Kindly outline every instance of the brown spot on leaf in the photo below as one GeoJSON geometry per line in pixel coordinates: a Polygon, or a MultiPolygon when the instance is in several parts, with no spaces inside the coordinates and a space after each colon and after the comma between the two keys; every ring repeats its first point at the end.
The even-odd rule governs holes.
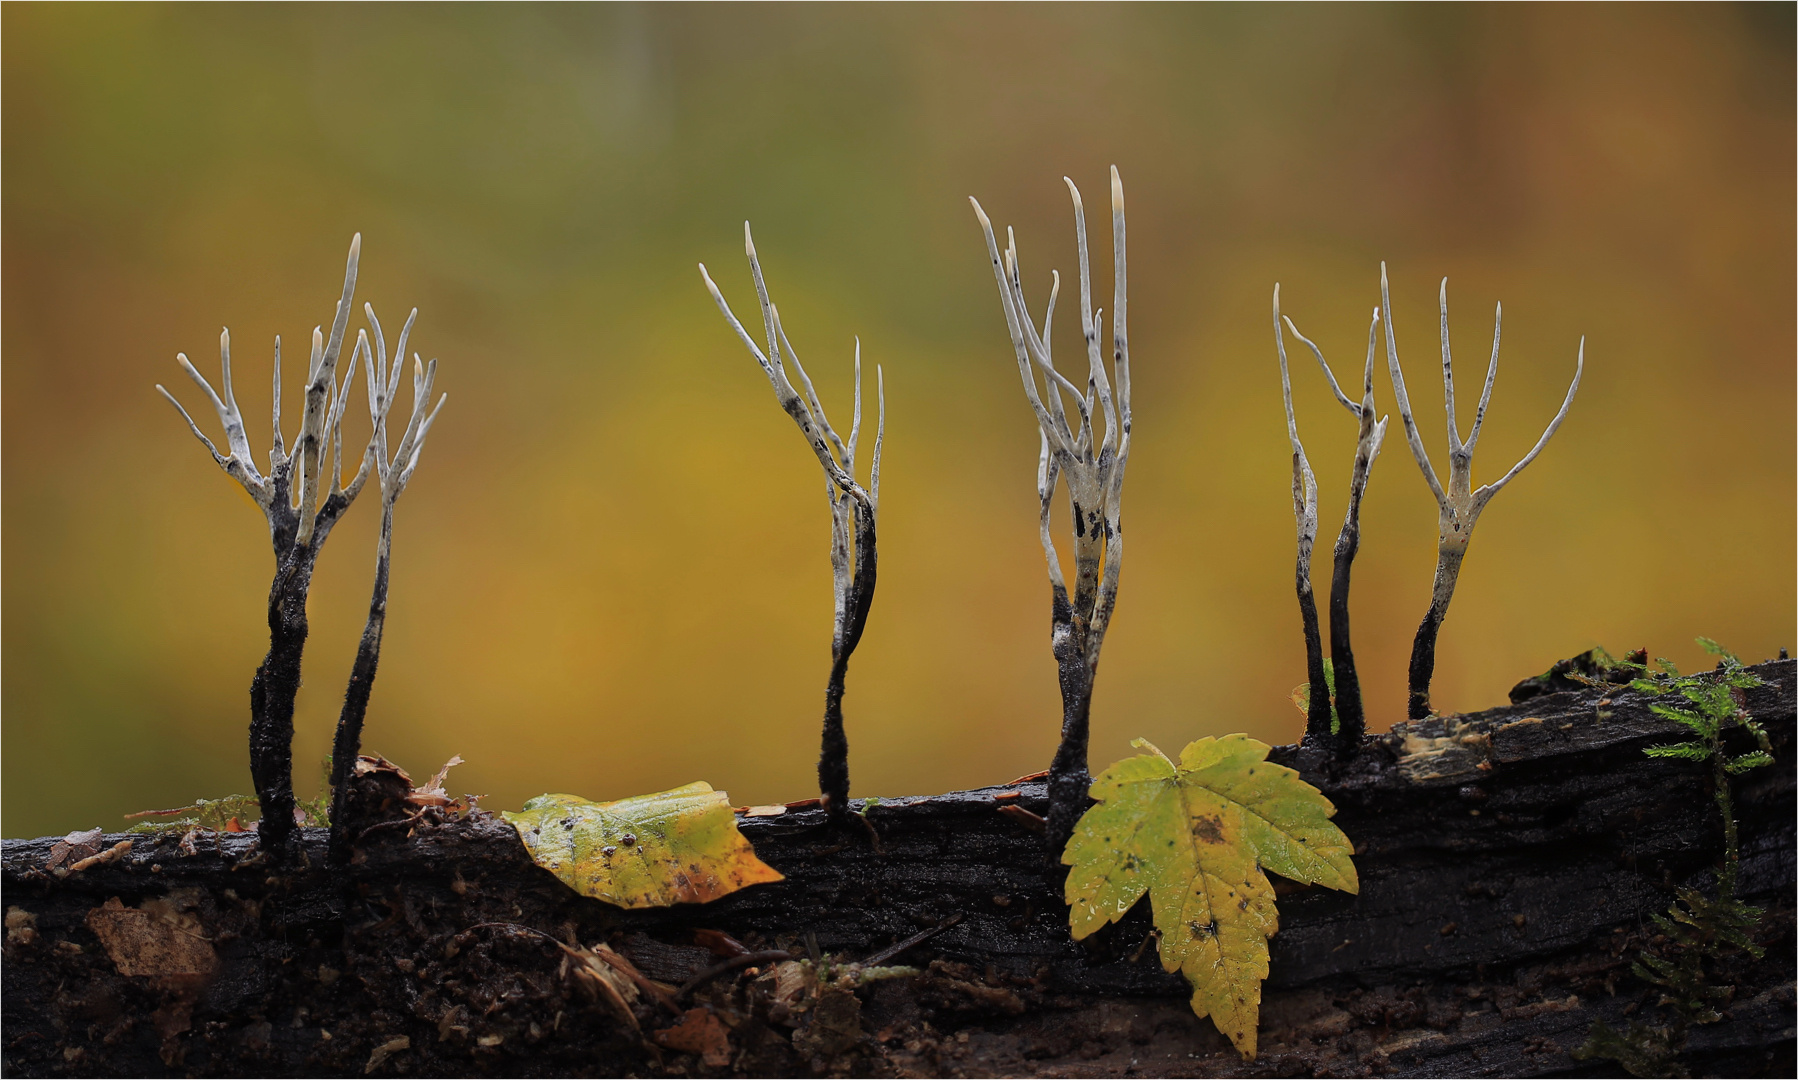
{"type": "Polygon", "coordinates": [[[1193,819],[1192,830],[1194,836],[1200,843],[1217,844],[1224,842],[1221,820],[1215,816],[1200,816],[1193,819]]]}

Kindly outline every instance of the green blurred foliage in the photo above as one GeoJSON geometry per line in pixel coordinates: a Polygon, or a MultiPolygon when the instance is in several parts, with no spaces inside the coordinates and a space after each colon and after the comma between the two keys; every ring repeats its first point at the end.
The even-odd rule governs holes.
{"type": "MultiPolygon", "coordinates": [[[[1033,492],[1037,443],[967,194],[1017,228],[1031,295],[1074,264],[1064,173],[1102,200],[1106,165],[1120,166],[1130,197],[1137,440],[1124,500],[1132,539],[1095,705],[1093,759],[1115,760],[1137,734],[1169,745],[1238,730],[1277,743],[1301,731],[1288,694],[1305,673],[1291,574],[1289,468],[1267,307],[1279,279],[1287,312],[1345,368],[1357,367],[1381,258],[1391,264],[1396,327],[1431,450],[1444,453],[1435,355],[1435,285],[1448,274],[1465,382],[1477,384],[1495,299],[1506,303],[1505,354],[1475,478],[1492,479],[1528,448],[1558,404],[1586,334],[1587,378],[1562,433],[1485,517],[1439,649],[1434,700],[1456,710],[1497,704],[1513,680],[1597,644],[1671,653],[1703,628],[1759,658],[1794,640],[1794,68],[1791,6],[1644,7],[12,5],[3,9],[4,831],[49,833],[246,788],[247,686],[264,649],[269,557],[264,524],[150,388],[178,384],[177,349],[211,370],[218,326],[232,327],[239,392],[258,452],[265,454],[268,344],[283,333],[292,358],[330,310],[350,234],[365,234],[360,294],[396,324],[410,305],[451,400],[398,516],[388,640],[365,743],[422,774],[460,752],[459,784],[506,808],[547,789],[606,799],[706,778],[741,804],[811,794],[829,639],[828,521],[815,463],[702,290],[694,264],[703,259],[741,310],[750,305],[740,226],[749,217],[785,320],[831,408],[846,409],[852,335],[888,375],[889,415],[880,590],[846,700],[856,792],[893,795],[1004,780],[1047,763],[1059,718],[1033,492]]],[[[1429,595],[1436,509],[1401,440],[1374,469],[1356,583],[1356,645],[1374,728],[1402,717],[1405,659],[1429,595]]],[[[366,607],[376,512],[357,506],[320,562],[296,749],[303,789],[326,750],[366,607]]],[[[1342,512],[1355,428],[1302,364],[1296,377],[1301,430],[1320,477],[1326,547],[1342,512]]]]}

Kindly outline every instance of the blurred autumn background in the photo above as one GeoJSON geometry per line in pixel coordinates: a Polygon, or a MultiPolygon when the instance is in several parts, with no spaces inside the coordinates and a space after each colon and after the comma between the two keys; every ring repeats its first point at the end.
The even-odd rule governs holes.
{"type": "MultiPolygon", "coordinates": [[[[359,294],[393,327],[418,306],[415,341],[451,398],[397,518],[390,622],[364,744],[424,775],[459,752],[451,786],[505,809],[545,790],[614,798],[705,778],[743,804],[812,795],[830,622],[827,513],[816,463],[700,286],[702,259],[746,318],[754,310],[740,233],[749,218],[785,321],[834,416],[847,417],[853,335],[886,373],[889,399],[879,592],[846,700],[855,792],[893,796],[1002,781],[1047,765],[1059,720],[1034,493],[1037,442],[968,194],[1017,230],[1032,298],[1075,265],[1065,173],[1102,204],[1107,165],[1119,165],[1129,194],[1136,441],[1124,498],[1131,543],[1095,703],[1095,767],[1143,735],[1164,746],[1242,729],[1271,742],[1297,738],[1303,652],[1293,592],[1289,466],[1269,317],[1270,289],[1348,378],[1358,371],[1382,259],[1390,263],[1396,326],[1426,442],[1445,471],[1435,289],[1447,274],[1469,424],[1498,299],[1505,303],[1504,355],[1475,475],[1491,481],[1528,449],[1559,404],[1586,336],[1586,381],[1559,436],[1484,516],[1440,644],[1436,703],[1460,711],[1501,704],[1511,683],[1596,644],[1704,664],[1693,635],[1715,636],[1754,661],[1794,643],[1794,7],[1730,6],[209,6],[6,5],[4,26],[4,830],[14,837],[119,822],[121,813],[246,790],[247,686],[267,644],[263,607],[272,563],[264,521],[151,388],[162,381],[201,413],[174,353],[214,374],[218,328],[232,329],[237,387],[258,456],[267,460],[268,362],[276,333],[287,340],[290,438],[307,334],[330,315],[351,233],[365,237],[359,294]]],[[[1369,490],[1354,596],[1356,644],[1376,729],[1401,718],[1405,661],[1431,586],[1436,510],[1395,423],[1369,490]]],[[[301,794],[313,792],[368,603],[378,505],[367,495],[326,547],[316,580],[295,760],[301,794]]],[[[1355,427],[1302,356],[1294,372],[1301,431],[1322,484],[1320,552],[1340,524],[1355,427]]],[[[1105,254],[1095,303],[1111,305],[1105,254]]],[[[1057,337],[1076,342],[1071,302],[1057,337]]]]}

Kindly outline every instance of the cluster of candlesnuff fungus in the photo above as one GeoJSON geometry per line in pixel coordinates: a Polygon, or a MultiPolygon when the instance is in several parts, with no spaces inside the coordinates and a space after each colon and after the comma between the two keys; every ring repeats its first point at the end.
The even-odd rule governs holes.
{"type": "Polygon", "coordinates": [[[818,767],[820,793],[832,821],[848,821],[849,794],[848,745],[842,709],[848,664],[865,630],[877,580],[877,522],[885,410],[883,373],[877,364],[877,421],[869,484],[864,488],[856,478],[855,458],[862,417],[860,341],[856,340],[854,402],[849,436],[845,442],[830,424],[813,385],[788,338],[767,289],[749,227],[745,221],[745,248],[761,312],[767,349],[766,354],[738,320],[702,263],[699,268],[703,281],[723,315],[765,373],[783,410],[795,421],[823,468],[831,521],[831,558],[834,599],[832,661],[826,689],[821,752],[818,767]],[[790,360],[804,390],[803,397],[787,376],[785,361],[790,360]]]}
{"type": "Polygon", "coordinates": [[[1497,307],[1489,368],[1469,437],[1462,442],[1456,417],[1445,277],[1439,291],[1442,366],[1449,446],[1450,478],[1445,491],[1423,446],[1411,411],[1396,347],[1385,264],[1381,266],[1381,306],[1375,309],[1370,327],[1362,399],[1358,405],[1343,393],[1320,349],[1281,314],[1279,285],[1274,287],[1274,327],[1293,461],[1293,498],[1298,527],[1297,589],[1306,642],[1308,676],[1307,741],[1350,751],[1364,734],[1364,714],[1351,651],[1348,616],[1349,570],[1359,541],[1359,508],[1369,470],[1384,437],[1387,420],[1373,421],[1373,363],[1382,322],[1391,383],[1408,444],[1439,506],[1438,560],[1430,606],[1415,638],[1408,674],[1408,716],[1417,720],[1432,714],[1429,691],[1435,663],[1435,646],[1475,523],[1490,499],[1539,455],[1568,413],[1583,374],[1584,339],[1580,343],[1575,373],[1561,407],[1531,450],[1497,481],[1473,490],[1470,469],[1496,377],[1503,305],[1497,307]],[[1312,351],[1338,400],[1357,418],[1360,426],[1347,517],[1336,547],[1331,600],[1331,659],[1322,657],[1317,613],[1310,580],[1310,558],[1316,530],[1316,482],[1297,434],[1283,330],[1289,330],[1312,351]],[[1334,718],[1328,676],[1333,675],[1334,718]]]}
{"type": "Polygon", "coordinates": [[[238,481],[267,517],[276,567],[268,598],[269,650],[251,685],[250,765],[261,813],[261,845],[272,862],[285,859],[293,841],[295,802],[292,783],[293,717],[308,629],[307,597],[318,554],[331,531],[356,499],[372,472],[381,490],[382,518],[370,612],[352,672],[336,736],[331,777],[333,800],[332,860],[347,861],[351,837],[342,828],[342,807],[378,662],[387,599],[393,506],[411,477],[444,397],[427,410],[437,367],[414,356],[413,405],[405,432],[390,453],[386,422],[397,392],[416,308],[403,327],[390,366],[385,338],[371,306],[364,307],[376,344],[371,348],[367,331],[360,331],[340,383],[337,372],[356,283],[361,234],[351,241],[342,290],[327,338],[318,326],[313,331],[302,422],[291,455],[286,452],[281,419],[282,384],[280,338],[275,341],[272,399],[272,442],[267,476],[258,471],[233,389],[228,329],[221,334],[221,381],[217,392],[182,354],[177,361],[209,401],[225,431],[227,452],[222,454],[168,389],[157,385],[226,474],[238,481]],[[359,360],[366,365],[371,434],[354,476],[345,484],[342,471],[342,423],[359,360]]]}
{"type": "MultiPolygon", "coordinates": [[[[394,504],[409,482],[443,399],[430,407],[436,367],[413,356],[413,410],[397,445],[389,446],[387,420],[397,395],[415,312],[404,322],[393,357],[371,305],[342,377],[336,378],[357,276],[360,236],[353,243],[329,335],[314,328],[301,431],[289,456],[282,435],[280,341],[275,345],[272,448],[267,476],[256,468],[232,387],[228,332],[221,336],[221,396],[182,355],[178,362],[210,401],[225,431],[228,453],[222,453],[167,390],[159,387],[221,467],[244,487],[268,518],[276,565],[268,601],[270,648],[251,685],[251,764],[266,851],[279,861],[291,846],[295,814],[291,762],[294,705],[307,633],[306,599],[320,547],[373,473],[381,489],[382,513],[374,590],[333,746],[331,859],[347,860],[352,839],[341,814],[376,671],[385,619],[394,504]],[[353,479],[342,476],[342,419],[359,362],[366,366],[371,435],[353,479]]],[[[1392,385],[1408,443],[1440,507],[1439,558],[1430,608],[1416,637],[1410,665],[1409,713],[1427,716],[1435,644],[1474,525],[1488,501],[1538,455],[1568,413],[1583,371],[1583,347],[1565,402],[1534,447],[1497,482],[1472,490],[1471,464],[1496,376],[1500,326],[1495,322],[1492,358],[1470,436],[1463,444],[1456,422],[1444,279],[1441,335],[1451,474],[1445,491],[1418,437],[1399,364],[1384,265],[1380,305],[1372,314],[1359,399],[1344,393],[1321,349],[1281,313],[1279,285],[1274,288],[1273,319],[1292,459],[1292,497],[1297,529],[1296,586],[1308,655],[1307,742],[1345,752],[1357,745],[1367,726],[1350,642],[1350,571],[1359,546],[1361,503],[1388,426],[1375,415],[1373,367],[1382,324],[1392,385]],[[1288,331],[1308,348],[1358,430],[1346,514],[1334,548],[1327,659],[1310,574],[1317,527],[1317,483],[1298,433],[1285,338],[1288,331]]],[[[1039,429],[1038,488],[1040,536],[1051,584],[1051,640],[1063,701],[1061,738],[1048,773],[1047,840],[1059,852],[1089,802],[1088,737],[1092,697],[1102,645],[1116,605],[1122,554],[1120,502],[1132,428],[1127,321],[1126,229],[1122,183],[1115,166],[1110,175],[1114,282],[1109,371],[1105,362],[1104,310],[1094,311],[1083,201],[1071,179],[1079,274],[1080,319],[1087,364],[1084,387],[1057,369],[1050,344],[1061,279],[1053,272],[1040,332],[1025,298],[1015,237],[1009,229],[1003,251],[979,202],[971,199],[986,244],[1019,372],[1039,429]],[[1065,483],[1073,532],[1073,586],[1070,592],[1051,529],[1053,496],[1065,483]]],[[[865,631],[876,585],[878,507],[885,406],[883,378],[877,367],[877,416],[869,483],[857,480],[856,453],[862,422],[860,341],[855,342],[853,415],[847,439],[838,436],[782,325],[745,222],[745,247],[762,319],[766,351],[741,324],[702,264],[700,274],[718,307],[768,379],[783,410],[795,421],[824,471],[830,518],[835,612],[818,773],[822,800],[835,824],[848,820],[850,783],[843,706],[848,664],[865,631]]]]}

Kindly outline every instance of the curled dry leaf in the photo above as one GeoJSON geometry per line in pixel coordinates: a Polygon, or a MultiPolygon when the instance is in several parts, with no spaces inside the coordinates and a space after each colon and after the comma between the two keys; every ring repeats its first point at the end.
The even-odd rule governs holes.
{"type": "Polygon", "coordinates": [[[501,813],[515,828],[533,860],[583,895],[629,908],[656,907],[711,901],[750,884],[782,880],[782,875],[761,861],[739,830],[726,796],[700,781],[670,791],[600,804],[569,795],[547,794],[527,802],[522,811],[501,813]]]}
{"type": "Polygon", "coordinates": [[[448,795],[445,787],[449,770],[455,766],[464,763],[464,759],[457,755],[451,758],[428,782],[413,789],[407,797],[407,802],[415,806],[431,806],[447,808],[460,808],[460,801],[452,798],[448,795]]]}
{"type": "Polygon", "coordinates": [[[1176,763],[1143,739],[1132,744],[1153,751],[1117,762],[1097,779],[1089,792],[1099,803],[1084,814],[1061,859],[1070,869],[1065,888],[1073,937],[1080,939],[1124,915],[1148,892],[1165,970],[1183,972],[1195,990],[1190,1004],[1198,1016],[1207,1016],[1247,1059],[1255,1056],[1261,983],[1268,973],[1268,940],[1279,928],[1274,892],[1263,871],[1356,894],[1358,885],[1350,840],[1329,820],[1335,807],[1292,769],[1265,761],[1269,746],[1242,734],[1202,739],[1188,745],[1176,763]]]}

